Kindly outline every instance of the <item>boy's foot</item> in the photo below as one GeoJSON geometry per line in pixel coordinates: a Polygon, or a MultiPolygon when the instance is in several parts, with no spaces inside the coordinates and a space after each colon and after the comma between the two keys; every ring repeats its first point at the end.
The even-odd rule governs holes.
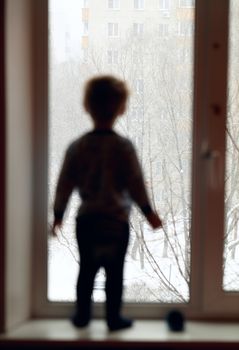
{"type": "Polygon", "coordinates": [[[83,320],[79,317],[77,313],[75,314],[71,317],[71,321],[74,326],[78,328],[82,328],[87,326],[89,324],[89,320],[87,319],[88,320],[83,320]]]}
{"type": "Polygon", "coordinates": [[[115,331],[123,329],[130,328],[132,326],[133,322],[131,319],[128,319],[123,317],[119,317],[118,319],[112,322],[108,322],[108,327],[110,331],[115,331]]]}

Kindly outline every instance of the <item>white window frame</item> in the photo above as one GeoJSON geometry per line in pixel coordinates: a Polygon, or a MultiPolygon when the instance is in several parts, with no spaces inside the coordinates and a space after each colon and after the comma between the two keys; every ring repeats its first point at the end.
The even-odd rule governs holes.
{"type": "Polygon", "coordinates": [[[108,37],[110,38],[119,37],[119,23],[115,22],[109,22],[108,25],[108,29],[107,27],[108,33],[108,37]]]}
{"type": "Polygon", "coordinates": [[[158,2],[159,10],[164,11],[169,11],[170,9],[170,0],[158,0],[158,2]]]}
{"type": "MultiPolygon", "coordinates": [[[[230,293],[222,291],[222,276],[224,224],[224,181],[219,177],[216,186],[212,186],[210,169],[213,169],[213,151],[221,155],[221,177],[224,173],[225,163],[225,131],[227,96],[227,69],[228,11],[228,0],[196,1],[195,45],[194,64],[194,103],[192,181],[192,229],[190,299],[188,304],[125,304],[125,313],[132,316],[142,318],[157,318],[164,317],[166,312],[174,307],[183,310],[187,318],[194,318],[206,319],[216,317],[230,320],[238,319],[239,307],[239,293],[230,293]],[[220,105],[220,113],[213,107],[220,105]],[[220,76],[220,85],[217,81],[220,76]]],[[[32,315],[36,317],[56,317],[68,315],[73,308],[72,303],[64,303],[48,302],[47,297],[47,244],[48,234],[47,211],[47,195],[48,139],[48,42],[47,18],[48,14],[43,12],[42,16],[36,16],[37,31],[35,35],[35,72],[37,95],[35,102],[36,114],[34,120],[35,139],[34,213],[34,228],[33,263],[34,280],[32,289],[33,301],[32,315]]],[[[95,305],[94,316],[104,316],[104,305],[95,305]]],[[[47,0],[42,0],[41,4],[47,4],[47,0]]]]}
{"type": "Polygon", "coordinates": [[[144,90],[144,80],[141,78],[137,78],[135,81],[135,92],[138,96],[139,95],[143,94],[144,90]]]}
{"type": "Polygon", "coordinates": [[[83,48],[82,50],[83,62],[86,63],[88,62],[89,50],[88,48],[83,48]]]}
{"type": "Polygon", "coordinates": [[[88,21],[84,21],[83,24],[83,34],[84,36],[88,36],[89,34],[89,22],[88,21]]]}
{"type": "Polygon", "coordinates": [[[118,64],[119,58],[119,51],[116,49],[108,49],[107,52],[107,63],[111,65],[118,64]]]}
{"type": "Polygon", "coordinates": [[[89,6],[89,0],[83,0],[83,8],[88,8],[89,6]]]}
{"type": "Polygon", "coordinates": [[[108,0],[108,9],[113,10],[119,10],[120,8],[120,0],[108,0]]]}
{"type": "Polygon", "coordinates": [[[144,32],[144,23],[133,23],[133,35],[138,37],[142,37],[144,32]]]}
{"type": "Polygon", "coordinates": [[[158,28],[159,36],[162,37],[167,38],[169,35],[169,23],[162,22],[164,23],[159,23],[158,28]]]}
{"type": "Polygon", "coordinates": [[[144,5],[145,7],[144,0],[133,0],[134,2],[134,9],[137,10],[144,10],[144,5]]]}

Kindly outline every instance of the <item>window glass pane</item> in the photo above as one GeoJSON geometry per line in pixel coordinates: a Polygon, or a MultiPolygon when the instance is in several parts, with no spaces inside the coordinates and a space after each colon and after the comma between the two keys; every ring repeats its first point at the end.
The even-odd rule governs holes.
{"type": "Polygon", "coordinates": [[[170,1],[168,0],[159,0],[159,8],[163,10],[169,10],[170,5],[170,1]]]}
{"type": "Polygon", "coordinates": [[[229,65],[228,108],[227,133],[226,173],[225,184],[226,185],[225,202],[225,236],[224,259],[224,269],[223,288],[227,291],[239,291],[239,117],[238,113],[239,109],[239,63],[238,59],[239,51],[239,4],[237,0],[230,0],[230,19],[229,54],[229,65]]]}
{"type": "Polygon", "coordinates": [[[119,9],[119,0],[108,0],[108,8],[113,9],[119,9]]]}
{"type": "Polygon", "coordinates": [[[144,0],[134,0],[134,8],[137,9],[143,9],[144,7],[144,0]]]}
{"type": "Polygon", "coordinates": [[[194,7],[195,5],[195,0],[179,0],[179,6],[182,7],[187,7],[185,8],[190,7],[194,7]]]}
{"type": "MultiPolygon", "coordinates": [[[[131,139],[135,144],[145,175],[147,188],[154,207],[158,210],[164,221],[164,229],[153,232],[137,209],[133,209],[130,223],[131,235],[126,262],[124,280],[125,290],[124,297],[126,301],[141,302],[189,302],[190,265],[191,179],[192,72],[193,37],[191,30],[194,25],[194,9],[178,9],[178,0],[164,1],[171,15],[163,20],[159,15],[157,2],[147,2],[147,6],[139,13],[136,9],[144,7],[144,1],[134,1],[134,7],[130,0],[121,1],[113,23],[107,1],[49,0],[49,62],[50,107],[49,120],[49,224],[52,219],[52,206],[57,178],[65,150],[71,141],[91,129],[91,123],[81,104],[83,87],[86,80],[93,75],[104,73],[115,74],[128,82],[131,94],[127,112],[117,123],[116,130],[131,139]],[[187,30],[183,40],[178,34],[178,20],[182,24],[185,18],[185,28],[191,27],[189,36],[187,30]],[[155,35],[163,22],[163,36],[155,35]],[[136,23],[140,37],[133,32],[136,23]],[[187,56],[187,60],[177,53],[182,51],[187,56]]],[[[75,226],[75,216],[80,200],[75,192],[66,212],[64,225],[59,240],[49,239],[48,282],[48,298],[53,301],[75,301],[75,288],[79,264],[79,259],[74,232],[75,226]]],[[[104,271],[100,271],[95,284],[94,301],[104,301],[104,271]]]]}

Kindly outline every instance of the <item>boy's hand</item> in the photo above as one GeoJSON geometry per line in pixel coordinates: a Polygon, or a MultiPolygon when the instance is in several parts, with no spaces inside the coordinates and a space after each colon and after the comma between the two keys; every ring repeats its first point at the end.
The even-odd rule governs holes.
{"type": "Polygon", "coordinates": [[[57,230],[59,230],[61,228],[62,224],[62,220],[59,220],[55,219],[53,223],[53,225],[51,229],[51,233],[53,237],[57,237],[57,230]]]}
{"type": "Polygon", "coordinates": [[[147,215],[147,219],[152,228],[155,229],[162,227],[162,222],[160,218],[157,213],[152,211],[152,212],[147,215]]]}

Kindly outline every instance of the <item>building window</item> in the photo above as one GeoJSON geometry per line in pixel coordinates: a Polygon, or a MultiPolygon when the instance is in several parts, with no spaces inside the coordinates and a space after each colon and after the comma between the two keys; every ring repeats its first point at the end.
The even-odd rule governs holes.
{"type": "Polygon", "coordinates": [[[188,20],[184,21],[179,21],[178,24],[178,35],[181,36],[188,36],[188,37],[193,35],[194,27],[193,22],[188,20]]]}
{"type": "Polygon", "coordinates": [[[135,82],[135,90],[136,94],[143,94],[144,92],[144,83],[143,79],[139,78],[141,79],[136,79],[135,82]]]}
{"type": "Polygon", "coordinates": [[[179,7],[184,8],[194,8],[195,6],[195,0],[179,0],[179,7]]]}
{"type": "Polygon", "coordinates": [[[83,35],[88,35],[89,31],[89,22],[87,21],[88,22],[83,22],[83,35]]]}
{"type": "Polygon", "coordinates": [[[108,0],[108,8],[111,9],[119,9],[120,7],[120,0],[108,0]]]}
{"type": "Polygon", "coordinates": [[[177,54],[178,62],[181,64],[186,64],[191,62],[191,52],[186,48],[188,47],[178,47],[177,50],[177,54]]]}
{"type": "Polygon", "coordinates": [[[111,37],[118,37],[119,35],[119,27],[118,23],[108,23],[108,36],[111,37]]]}
{"type": "Polygon", "coordinates": [[[133,32],[134,36],[141,36],[142,38],[144,29],[144,24],[142,23],[133,23],[133,32]]]}
{"type": "Polygon", "coordinates": [[[143,56],[140,50],[133,50],[132,53],[132,62],[139,67],[136,68],[138,69],[143,69],[142,64],[143,66],[143,56]]]}
{"type": "Polygon", "coordinates": [[[170,8],[170,0],[159,0],[159,9],[162,10],[169,10],[170,8]]]}
{"type": "Polygon", "coordinates": [[[162,37],[168,37],[169,35],[169,24],[167,23],[160,23],[159,26],[159,36],[162,37]]]}
{"type": "Polygon", "coordinates": [[[134,107],[133,109],[132,107],[131,115],[131,119],[132,123],[136,124],[142,121],[144,116],[144,111],[142,107],[134,107]]]}
{"type": "Polygon", "coordinates": [[[82,48],[82,54],[83,62],[86,63],[88,62],[88,58],[89,52],[88,48],[82,48]]]}
{"type": "Polygon", "coordinates": [[[83,0],[83,8],[88,8],[89,6],[89,0],[83,0]]]}
{"type": "Polygon", "coordinates": [[[144,0],[134,0],[134,8],[138,10],[140,9],[144,9],[144,0]]]}
{"type": "Polygon", "coordinates": [[[112,49],[107,51],[107,56],[108,56],[107,58],[108,64],[118,64],[118,50],[112,49]]]}

